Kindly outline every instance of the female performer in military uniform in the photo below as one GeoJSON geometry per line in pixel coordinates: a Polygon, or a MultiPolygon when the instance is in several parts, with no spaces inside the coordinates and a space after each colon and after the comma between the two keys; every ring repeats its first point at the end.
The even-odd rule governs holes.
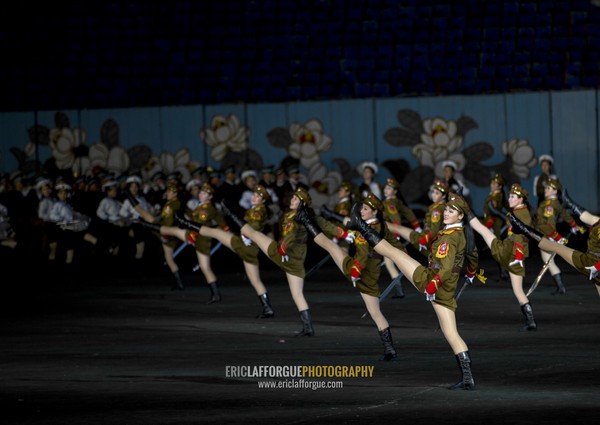
{"type": "MultiPolygon", "coordinates": [[[[169,227],[174,225],[175,217],[183,208],[179,195],[179,189],[177,183],[169,182],[165,190],[166,201],[162,207],[160,216],[157,219],[148,212],[142,212],[141,217],[149,223],[155,223],[159,226],[169,227]]],[[[176,235],[172,235],[160,234],[162,248],[165,261],[173,276],[174,282],[171,290],[184,290],[184,285],[179,272],[179,268],[174,258],[174,251],[181,243],[179,239],[176,235]]],[[[150,227],[144,223],[142,224],[146,227],[150,227]]]]}
{"type": "MultiPolygon", "coordinates": [[[[358,230],[378,253],[393,260],[400,270],[416,288],[420,292],[426,294],[426,301],[431,301],[442,331],[455,355],[462,374],[462,379],[448,389],[457,389],[472,390],[476,388],[471,369],[471,360],[467,344],[458,333],[455,313],[457,306],[455,295],[458,281],[465,259],[468,254],[467,248],[468,244],[463,225],[463,221],[469,213],[470,209],[466,201],[458,195],[452,194],[446,205],[443,216],[444,228],[432,239],[429,254],[429,266],[424,266],[404,252],[394,247],[386,240],[361,219],[357,210],[353,207],[349,228],[358,230]]],[[[467,277],[473,278],[477,269],[473,269],[472,275],[467,277]]]]}
{"type": "MultiPolygon", "coordinates": [[[[514,233],[509,227],[507,239],[501,239],[486,225],[482,224],[478,218],[472,216],[468,221],[475,232],[480,234],[491,251],[492,256],[504,270],[508,270],[512,288],[525,318],[525,324],[522,328],[523,331],[535,331],[537,327],[530,302],[523,289],[523,280],[525,273],[524,261],[529,255],[528,239],[523,235],[514,233]]],[[[512,213],[524,223],[530,225],[532,221],[529,205],[527,201],[528,193],[520,184],[516,183],[511,186],[509,193],[508,204],[512,213]]],[[[496,211],[489,211],[490,214],[498,215],[496,211]]]]}
{"type": "MultiPolygon", "coordinates": [[[[561,203],[558,199],[558,192],[562,189],[558,179],[549,178],[546,183],[544,194],[545,198],[540,204],[537,210],[537,219],[535,224],[535,228],[546,236],[561,244],[566,244],[566,239],[558,232],[557,225],[557,221],[561,218],[571,226],[571,232],[575,234],[579,231],[579,227],[568,211],[562,207],[561,203]]],[[[549,270],[555,282],[557,288],[555,294],[566,294],[566,289],[562,281],[561,275],[561,271],[554,261],[551,257],[551,253],[541,249],[541,257],[544,263],[550,261],[549,266],[549,270]]]]}
{"type": "MultiPolygon", "coordinates": [[[[338,200],[333,210],[329,209],[326,205],[321,206],[320,212],[325,219],[329,220],[334,224],[345,229],[344,220],[345,217],[349,216],[353,201],[353,188],[350,182],[345,181],[340,184],[337,192],[338,200]]],[[[348,253],[350,246],[346,241],[336,239],[334,235],[334,242],[339,243],[341,248],[348,253]]]]}
{"type": "Polygon", "coordinates": [[[409,242],[420,252],[427,255],[427,247],[432,239],[443,228],[443,214],[449,189],[445,181],[441,179],[435,179],[430,188],[429,196],[433,203],[428,206],[425,216],[423,229],[420,233],[415,231],[410,233],[409,242]]]}
{"type": "MultiPolygon", "coordinates": [[[[294,220],[304,225],[317,244],[330,253],[332,258],[338,267],[347,278],[358,289],[368,311],[378,329],[379,334],[384,346],[383,360],[389,361],[397,357],[389,324],[380,309],[380,292],[378,284],[381,272],[381,265],[382,257],[371,248],[366,241],[359,233],[349,232],[320,217],[315,217],[313,211],[301,204],[294,220]],[[356,247],[355,254],[351,256],[338,245],[332,241],[330,234],[334,234],[338,238],[354,243],[356,247]]],[[[373,193],[369,193],[362,201],[360,212],[361,217],[377,234],[385,234],[385,238],[392,243],[398,242],[396,238],[383,226],[382,203],[373,193]]]]}
{"type": "Polygon", "coordinates": [[[258,246],[261,251],[285,272],[292,297],[300,314],[303,325],[302,329],[296,336],[314,336],[314,330],[308,304],[304,296],[303,291],[305,272],[304,264],[307,252],[307,235],[305,227],[293,221],[297,209],[301,202],[310,207],[311,198],[307,190],[300,186],[294,192],[289,205],[289,210],[283,216],[280,225],[280,239],[276,241],[263,233],[257,230],[237,216],[224,204],[222,204],[224,213],[232,219],[240,228],[242,234],[252,240],[258,246]]]}
{"type": "MultiPolygon", "coordinates": [[[[210,254],[213,239],[209,237],[200,235],[195,231],[188,230],[173,226],[161,226],[159,231],[162,236],[172,236],[195,247],[199,265],[209,287],[212,295],[206,304],[221,303],[221,296],[216,276],[211,267],[210,260],[210,254]]],[[[208,183],[204,183],[200,189],[199,196],[200,203],[192,212],[191,221],[198,223],[199,225],[211,227],[218,226],[225,230],[229,230],[228,226],[223,218],[212,203],[212,198],[215,190],[208,183]]],[[[153,230],[157,230],[155,226],[144,223],[144,226],[153,230]]]]}
{"type": "Polygon", "coordinates": [[[531,238],[537,242],[540,249],[549,252],[555,253],[576,269],[582,274],[594,281],[597,292],[600,296],[600,278],[599,274],[600,268],[600,216],[592,214],[576,203],[569,196],[565,190],[561,195],[563,205],[579,218],[582,222],[589,226],[589,233],[586,252],[575,250],[564,245],[551,240],[545,237],[538,231],[525,224],[516,216],[510,216],[509,218],[515,230],[531,238]]]}
{"type": "MultiPolygon", "coordinates": [[[[388,178],[383,189],[384,198],[383,205],[383,217],[385,222],[389,222],[400,225],[403,218],[407,220],[415,231],[421,233],[422,229],[414,213],[402,199],[398,197],[400,186],[397,180],[393,178],[388,178]]],[[[403,298],[404,294],[401,281],[402,275],[398,270],[392,261],[384,261],[385,266],[392,279],[396,293],[392,298],[403,298]]]]}
{"type": "MultiPolygon", "coordinates": [[[[503,216],[496,216],[490,211],[490,207],[496,211],[499,211],[503,209],[505,205],[505,197],[503,189],[505,182],[504,177],[500,174],[495,174],[490,181],[490,191],[483,204],[483,211],[484,215],[482,221],[487,228],[492,230],[492,231],[496,237],[500,238],[503,225],[505,220],[503,216]]],[[[499,280],[506,280],[508,276],[506,269],[499,264],[499,280]]]]}
{"type": "MultiPolygon", "coordinates": [[[[243,234],[239,235],[225,231],[223,229],[204,226],[188,220],[177,218],[178,223],[187,228],[198,233],[203,236],[216,239],[239,256],[243,260],[244,268],[249,280],[257,294],[263,309],[262,313],[257,316],[257,318],[272,318],[274,315],[267,290],[261,279],[259,269],[259,247],[250,239],[243,234]]],[[[267,206],[271,201],[271,197],[263,185],[257,185],[253,190],[253,194],[251,200],[252,206],[246,212],[243,218],[245,222],[254,229],[259,232],[263,230],[269,217],[270,211],[267,206]]],[[[161,229],[161,233],[166,231],[161,229]]]]}

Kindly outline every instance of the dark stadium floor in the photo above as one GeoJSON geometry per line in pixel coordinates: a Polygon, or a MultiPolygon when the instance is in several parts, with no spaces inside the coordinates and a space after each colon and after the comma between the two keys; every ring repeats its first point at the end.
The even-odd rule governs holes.
{"type": "MultiPolygon", "coordinates": [[[[487,283],[469,287],[462,295],[457,316],[460,332],[470,348],[477,391],[450,391],[445,388],[460,378],[456,361],[438,328],[434,313],[422,295],[404,281],[405,299],[385,299],[381,308],[391,324],[399,361],[380,362],[383,349],[374,324],[369,318],[360,318],[366,310],[358,294],[330,262],[308,277],[304,291],[311,308],[316,335],[311,338],[293,336],[302,327],[282,272],[266,263],[263,274],[276,314],[274,319],[255,319],[261,307],[236,258],[226,252],[216,253],[214,267],[221,283],[223,303],[205,306],[209,291],[199,274],[192,273],[186,265],[184,291],[170,292],[171,279],[159,265],[138,274],[102,265],[86,268],[86,275],[53,284],[40,266],[32,265],[30,270],[18,269],[3,275],[1,375],[2,422],[6,424],[295,424],[424,423],[547,424],[586,424],[599,417],[600,393],[600,300],[594,286],[559,259],[568,293],[563,296],[552,295],[554,285],[548,276],[530,298],[539,327],[537,332],[518,332],[524,320],[508,282],[496,282],[497,268],[484,253],[481,261],[490,276],[487,283]],[[227,375],[228,366],[340,366],[373,366],[371,377],[308,378],[234,377],[227,375]],[[321,385],[321,381],[341,383],[342,388],[259,388],[265,380],[289,386],[321,385]]],[[[539,256],[528,260],[527,288],[541,266],[539,256]]],[[[307,269],[324,254],[314,248],[307,269]]],[[[383,271],[382,288],[388,283],[387,273],[383,271]]]]}

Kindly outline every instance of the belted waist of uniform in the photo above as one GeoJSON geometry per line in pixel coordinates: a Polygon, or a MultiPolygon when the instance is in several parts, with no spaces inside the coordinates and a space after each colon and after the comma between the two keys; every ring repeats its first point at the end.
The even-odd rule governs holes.
{"type": "MultiPolygon", "coordinates": [[[[440,270],[442,267],[441,263],[429,262],[428,267],[435,270],[440,270]]],[[[460,273],[461,269],[459,266],[454,266],[451,270],[452,272],[457,274],[460,273]]]]}

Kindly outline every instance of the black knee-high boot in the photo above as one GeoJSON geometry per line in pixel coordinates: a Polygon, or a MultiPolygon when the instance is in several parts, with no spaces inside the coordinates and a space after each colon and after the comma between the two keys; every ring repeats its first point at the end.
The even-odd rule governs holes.
{"type": "Polygon", "coordinates": [[[318,224],[314,215],[314,211],[305,205],[304,202],[301,202],[296,209],[296,213],[293,219],[298,223],[304,225],[308,232],[310,236],[314,238],[320,233],[322,233],[322,230],[318,224]]]}
{"type": "Polygon", "coordinates": [[[395,295],[392,296],[392,298],[404,298],[405,296],[402,286],[402,279],[403,275],[402,273],[392,280],[394,284],[395,282],[395,295]]]}
{"type": "Polygon", "coordinates": [[[535,229],[527,225],[520,220],[512,213],[508,214],[509,220],[513,232],[519,234],[523,234],[533,240],[539,243],[544,237],[542,233],[535,229]]]}
{"type": "Polygon", "coordinates": [[[537,325],[535,321],[532,308],[530,304],[531,303],[527,303],[521,306],[521,310],[523,314],[525,317],[525,325],[520,329],[523,331],[534,331],[537,329],[537,325]]]}
{"type": "Polygon", "coordinates": [[[232,222],[240,229],[246,224],[244,220],[236,215],[233,211],[231,211],[225,203],[223,200],[220,204],[223,214],[231,219],[232,222]]]}
{"type": "Polygon", "coordinates": [[[393,340],[390,329],[389,327],[379,331],[379,334],[384,346],[384,354],[382,360],[389,361],[397,357],[397,353],[393,344],[393,340]]]}
{"type": "Polygon", "coordinates": [[[309,309],[307,309],[300,312],[300,316],[303,324],[303,328],[302,329],[296,336],[314,336],[314,329],[313,329],[311,317],[309,309]]]}
{"type": "Polygon", "coordinates": [[[345,216],[342,215],[334,212],[325,205],[323,205],[320,210],[322,216],[328,220],[334,220],[343,223],[345,216]]]}
{"type": "Polygon", "coordinates": [[[500,281],[504,281],[508,279],[509,277],[508,271],[502,266],[499,263],[498,265],[499,275],[499,279],[500,281]]]}
{"type": "Polygon", "coordinates": [[[455,356],[460,369],[462,374],[462,379],[452,386],[448,387],[448,389],[455,390],[475,390],[475,384],[473,376],[471,369],[471,359],[468,351],[464,351],[459,353],[455,356]]]}
{"type": "Polygon", "coordinates": [[[562,203],[563,206],[571,211],[572,213],[578,215],[576,216],[581,216],[581,215],[585,210],[586,209],[582,207],[576,203],[569,197],[566,188],[565,190],[561,192],[559,196],[561,197],[562,203]]]}
{"type": "Polygon", "coordinates": [[[374,230],[372,227],[363,220],[362,220],[360,212],[361,208],[361,203],[356,203],[351,207],[350,217],[350,221],[348,224],[348,228],[354,230],[359,231],[371,246],[375,246],[383,239],[383,235],[374,230]]]}
{"type": "Polygon", "coordinates": [[[160,231],[161,225],[144,221],[145,220],[140,220],[140,222],[141,226],[155,232],[160,233],[160,231]]]}
{"type": "Polygon", "coordinates": [[[189,220],[188,220],[180,214],[175,214],[175,221],[178,225],[181,228],[191,230],[199,233],[202,226],[202,224],[189,220]]]}
{"type": "Polygon", "coordinates": [[[211,298],[208,300],[206,304],[220,303],[221,301],[221,295],[219,289],[218,284],[215,280],[215,282],[209,284],[209,286],[211,293],[211,298]]]}
{"type": "Polygon", "coordinates": [[[184,287],[179,271],[175,271],[174,273],[173,271],[174,282],[173,287],[172,285],[171,290],[182,290],[185,288],[184,287]]]}
{"type": "Polygon", "coordinates": [[[265,293],[259,296],[258,297],[261,303],[263,309],[262,313],[257,316],[257,318],[270,318],[274,317],[274,312],[271,306],[269,297],[267,292],[265,292],[265,293]]]}
{"type": "Polygon", "coordinates": [[[556,286],[556,290],[554,294],[564,295],[566,293],[566,289],[562,281],[561,274],[562,273],[558,273],[552,276],[553,280],[554,279],[556,286]]]}

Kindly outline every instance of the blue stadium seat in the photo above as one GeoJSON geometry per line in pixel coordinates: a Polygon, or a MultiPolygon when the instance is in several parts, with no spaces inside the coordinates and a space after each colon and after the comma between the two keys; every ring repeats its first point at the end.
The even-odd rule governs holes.
{"type": "Polygon", "coordinates": [[[297,100],[301,98],[302,89],[301,86],[287,86],[287,94],[288,98],[293,100],[297,100]]]}
{"type": "Polygon", "coordinates": [[[474,86],[477,93],[486,93],[492,90],[492,84],[490,79],[485,78],[481,78],[476,81],[474,86]]]}
{"type": "Polygon", "coordinates": [[[388,84],[384,84],[378,83],[373,85],[373,95],[376,97],[389,97],[390,95],[390,88],[388,84]]]}
{"type": "Polygon", "coordinates": [[[314,86],[308,85],[303,85],[302,96],[303,99],[313,99],[318,97],[320,92],[319,91],[319,86],[317,85],[312,85],[314,86]]]}
{"type": "Polygon", "coordinates": [[[355,93],[356,97],[361,98],[365,98],[372,97],[373,93],[371,84],[363,83],[359,83],[355,84],[355,93]]]}
{"type": "Polygon", "coordinates": [[[565,78],[565,85],[567,89],[574,89],[581,88],[581,80],[579,75],[573,75],[567,74],[565,78]]]}
{"type": "Polygon", "coordinates": [[[563,79],[559,77],[554,76],[550,76],[546,78],[546,81],[547,89],[552,90],[560,90],[564,88],[564,86],[563,79]]]}

